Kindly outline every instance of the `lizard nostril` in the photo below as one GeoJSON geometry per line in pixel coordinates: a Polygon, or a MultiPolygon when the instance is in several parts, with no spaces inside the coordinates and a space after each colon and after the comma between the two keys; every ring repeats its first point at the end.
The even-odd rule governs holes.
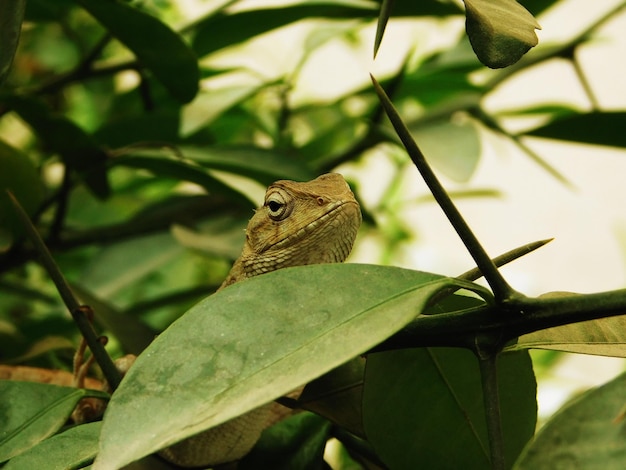
{"type": "Polygon", "coordinates": [[[322,197],[317,197],[317,201],[318,205],[322,206],[323,205],[326,203],[325,199],[322,197]]]}

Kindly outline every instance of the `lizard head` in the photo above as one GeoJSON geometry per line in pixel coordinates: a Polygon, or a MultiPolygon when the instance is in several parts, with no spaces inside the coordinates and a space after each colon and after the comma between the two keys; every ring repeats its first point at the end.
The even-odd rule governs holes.
{"type": "Polygon", "coordinates": [[[323,175],[309,182],[298,182],[283,180],[273,183],[267,190],[263,206],[257,209],[246,230],[246,245],[244,249],[243,257],[256,260],[257,268],[261,259],[266,266],[265,272],[289,266],[335,262],[342,262],[349,254],[361,221],[360,208],[350,188],[342,176],[335,173],[323,175]]]}

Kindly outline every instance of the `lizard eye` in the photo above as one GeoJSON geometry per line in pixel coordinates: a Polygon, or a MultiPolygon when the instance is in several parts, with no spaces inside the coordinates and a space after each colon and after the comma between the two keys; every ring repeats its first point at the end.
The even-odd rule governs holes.
{"type": "Polygon", "coordinates": [[[282,208],[283,206],[284,205],[276,201],[271,201],[267,203],[271,213],[275,214],[279,212],[282,208]]]}
{"type": "Polygon", "coordinates": [[[266,200],[265,205],[268,209],[268,213],[271,219],[277,221],[281,220],[285,218],[289,215],[288,205],[283,196],[279,193],[275,193],[268,196],[266,200]]]}

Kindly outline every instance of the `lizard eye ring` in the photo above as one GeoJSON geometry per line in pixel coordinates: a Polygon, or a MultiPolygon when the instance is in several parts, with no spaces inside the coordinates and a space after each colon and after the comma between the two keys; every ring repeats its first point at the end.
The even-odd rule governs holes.
{"type": "Polygon", "coordinates": [[[265,202],[265,206],[267,207],[269,216],[272,220],[277,221],[282,220],[288,216],[291,211],[290,206],[285,199],[284,195],[279,192],[275,192],[268,195],[265,202]]]}

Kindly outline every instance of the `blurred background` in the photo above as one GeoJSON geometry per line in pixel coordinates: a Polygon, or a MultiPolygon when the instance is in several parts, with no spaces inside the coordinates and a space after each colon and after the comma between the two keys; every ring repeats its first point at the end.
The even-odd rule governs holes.
{"type": "MultiPolygon", "coordinates": [[[[365,222],[349,262],[388,264],[455,276],[472,267],[472,261],[383,118],[371,86],[370,72],[382,83],[471,227],[492,257],[531,241],[553,238],[554,242],[503,269],[511,286],[530,296],[552,291],[594,292],[624,287],[626,260],[626,185],[626,85],[626,14],[623,1],[601,0],[521,1],[540,22],[539,45],[508,69],[488,70],[476,58],[465,35],[462,5],[452,2],[396,2],[376,59],[372,59],[378,4],[365,1],[291,2],[279,1],[148,0],[127,2],[134,8],[126,15],[79,6],[82,2],[29,0],[14,65],[0,91],[0,182],[11,187],[32,215],[61,268],[83,300],[97,308],[114,354],[140,351],[148,339],[217,287],[241,248],[245,226],[253,207],[260,205],[266,185],[277,179],[307,180],[327,171],[339,171],[350,181],[364,209],[365,222]],[[180,35],[162,29],[156,17],[180,35]],[[26,154],[28,164],[15,163],[26,154]]],[[[30,248],[20,241],[20,229],[2,204],[0,247],[0,361],[67,368],[77,336],[63,305],[30,248]]],[[[540,418],[544,419],[574,393],[605,382],[625,368],[622,359],[532,351],[539,383],[540,418]]]]}

